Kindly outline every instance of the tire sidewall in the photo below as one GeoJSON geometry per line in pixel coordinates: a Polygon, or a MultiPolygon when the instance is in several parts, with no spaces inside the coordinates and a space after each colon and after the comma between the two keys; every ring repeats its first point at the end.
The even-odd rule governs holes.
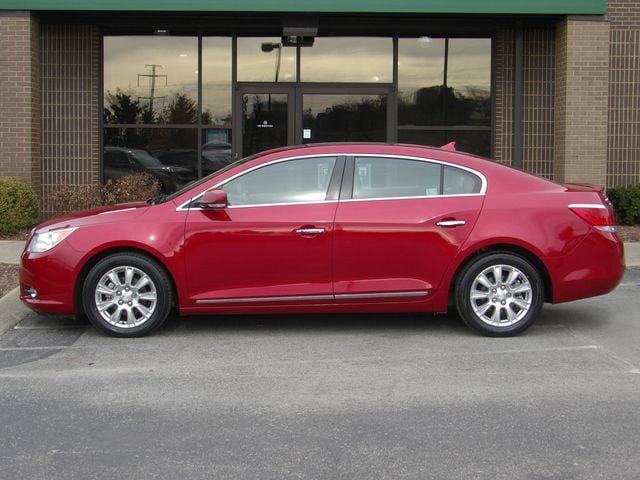
{"type": "Polygon", "coordinates": [[[529,328],[535,321],[542,307],[544,300],[544,288],[541,276],[535,267],[526,259],[518,255],[508,252],[495,252],[479,258],[473,261],[461,272],[456,290],[456,306],[460,315],[465,323],[476,331],[488,336],[513,336],[529,328]],[[474,311],[469,297],[472,285],[478,274],[490,266],[499,264],[512,266],[521,271],[528,279],[532,289],[532,304],[526,315],[518,322],[510,326],[498,327],[490,325],[478,318],[474,311]]]}
{"type": "Polygon", "coordinates": [[[124,253],[109,256],[97,262],[90,270],[84,282],[82,290],[82,299],[84,310],[88,318],[97,329],[110,335],[120,337],[132,337],[143,336],[158,328],[165,320],[168,315],[172,302],[172,290],[166,274],[156,263],[141,255],[124,253]],[[119,328],[107,322],[99,313],[95,303],[95,290],[99,281],[105,273],[114,268],[123,266],[131,266],[139,269],[151,278],[155,286],[157,294],[157,300],[156,309],[148,320],[141,325],[130,328],[119,328]]]}

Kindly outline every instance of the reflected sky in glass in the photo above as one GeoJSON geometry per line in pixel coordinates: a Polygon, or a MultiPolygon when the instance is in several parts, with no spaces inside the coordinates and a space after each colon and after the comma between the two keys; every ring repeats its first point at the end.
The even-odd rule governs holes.
{"type": "Polygon", "coordinates": [[[475,97],[475,92],[481,92],[488,97],[490,93],[491,71],[491,39],[449,39],[449,50],[447,84],[467,96],[475,97]]]}
{"type": "Polygon", "coordinates": [[[183,94],[197,102],[197,50],[198,42],[196,37],[129,36],[105,36],[104,41],[104,91],[114,93],[119,89],[124,93],[131,96],[133,101],[140,99],[143,105],[149,101],[143,98],[151,95],[151,78],[137,75],[151,75],[151,64],[159,65],[156,69],[156,75],[166,75],[166,78],[160,77],[156,78],[154,102],[158,108],[169,103],[176,93],[183,94]]]}
{"type": "Polygon", "coordinates": [[[277,73],[278,82],[291,82],[296,81],[296,47],[281,47],[280,37],[238,37],[237,42],[237,81],[258,82],[275,82],[277,73]],[[278,67],[277,59],[279,50],[281,59],[278,67]],[[263,43],[266,49],[271,51],[263,51],[263,43]]]}
{"type": "MultiPolygon", "coordinates": [[[[420,38],[407,38],[399,39],[399,58],[398,62],[399,84],[399,90],[406,94],[411,94],[421,88],[444,84],[444,59],[445,39],[420,38]]],[[[449,39],[449,47],[447,81],[447,85],[466,95],[471,91],[483,90],[489,95],[491,76],[491,39],[449,39]]]]}
{"type": "Polygon", "coordinates": [[[202,42],[202,67],[203,71],[202,78],[203,84],[202,88],[203,100],[203,123],[208,123],[214,125],[230,125],[232,112],[232,41],[230,37],[203,37],[202,42]]]}
{"type": "Polygon", "coordinates": [[[399,39],[398,50],[398,66],[399,88],[400,92],[410,94],[421,88],[443,84],[444,78],[445,39],[432,39],[428,37],[421,38],[399,39]]]}
{"type": "Polygon", "coordinates": [[[391,38],[368,37],[316,37],[313,47],[301,47],[301,81],[308,82],[355,82],[378,83],[391,83],[393,79],[393,44],[391,38]]]}

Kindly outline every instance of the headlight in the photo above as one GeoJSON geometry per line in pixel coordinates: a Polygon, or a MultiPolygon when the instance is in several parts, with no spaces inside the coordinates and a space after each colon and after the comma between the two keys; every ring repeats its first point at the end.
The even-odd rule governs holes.
{"type": "Polygon", "coordinates": [[[35,234],[32,238],[27,249],[30,253],[40,253],[48,251],[62,241],[78,228],[76,227],[72,228],[68,228],[45,232],[35,234]]]}

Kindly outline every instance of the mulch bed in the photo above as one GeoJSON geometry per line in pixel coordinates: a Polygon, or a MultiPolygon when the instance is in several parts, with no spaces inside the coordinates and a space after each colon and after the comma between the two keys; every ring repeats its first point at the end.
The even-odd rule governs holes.
{"type": "Polygon", "coordinates": [[[11,264],[0,263],[0,297],[8,293],[12,290],[18,286],[18,276],[19,266],[11,264]]]}

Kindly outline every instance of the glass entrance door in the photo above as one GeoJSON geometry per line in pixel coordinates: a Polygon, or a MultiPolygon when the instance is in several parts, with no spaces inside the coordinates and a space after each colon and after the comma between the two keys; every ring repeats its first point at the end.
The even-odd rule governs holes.
{"type": "Polygon", "coordinates": [[[346,94],[324,93],[305,93],[303,89],[302,100],[302,143],[335,142],[387,142],[387,94],[346,94]]]}
{"type": "Polygon", "coordinates": [[[391,120],[388,106],[390,87],[333,86],[283,85],[240,85],[236,91],[234,109],[234,131],[241,135],[234,135],[234,150],[236,159],[269,149],[298,144],[329,142],[382,142],[395,140],[389,136],[391,120]]]}

